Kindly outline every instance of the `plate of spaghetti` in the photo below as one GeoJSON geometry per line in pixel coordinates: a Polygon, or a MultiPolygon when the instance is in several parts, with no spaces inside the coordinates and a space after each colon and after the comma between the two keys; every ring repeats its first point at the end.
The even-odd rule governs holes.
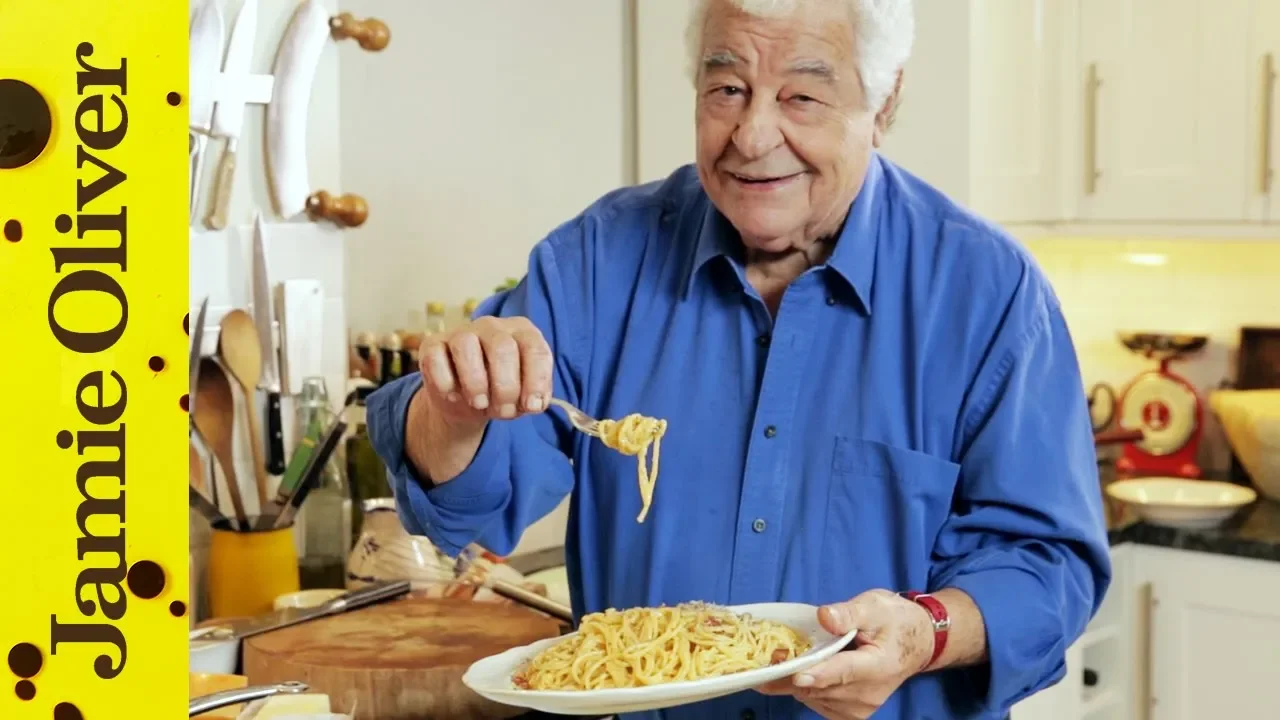
{"type": "Polygon", "coordinates": [[[579,715],[604,715],[660,709],[705,700],[747,690],[802,671],[836,654],[852,640],[856,630],[841,636],[832,635],[818,624],[816,606],[798,603],[767,603],[726,607],[702,603],[688,603],[669,607],[612,609],[583,616],[577,632],[515,649],[475,662],[464,675],[463,684],[485,698],[503,704],[556,714],[579,715]]]}

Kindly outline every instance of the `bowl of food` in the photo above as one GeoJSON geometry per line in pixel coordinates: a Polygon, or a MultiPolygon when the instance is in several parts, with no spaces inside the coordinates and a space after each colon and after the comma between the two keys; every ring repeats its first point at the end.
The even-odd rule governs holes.
{"type": "Polygon", "coordinates": [[[1257,489],[1265,496],[1280,502],[1280,389],[1268,390],[1219,390],[1210,394],[1209,403],[1222,426],[1230,447],[1257,489]]]}

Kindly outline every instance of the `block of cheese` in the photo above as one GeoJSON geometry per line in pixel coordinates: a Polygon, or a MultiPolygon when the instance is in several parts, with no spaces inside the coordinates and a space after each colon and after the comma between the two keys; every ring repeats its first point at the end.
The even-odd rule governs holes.
{"type": "Polygon", "coordinates": [[[331,713],[331,706],[328,694],[312,693],[291,695],[279,695],[268,698],[262,708],[253,716],[253,720],[286,720],[290,718],[303,718],[315,716],[329,717],[331,713]]]}

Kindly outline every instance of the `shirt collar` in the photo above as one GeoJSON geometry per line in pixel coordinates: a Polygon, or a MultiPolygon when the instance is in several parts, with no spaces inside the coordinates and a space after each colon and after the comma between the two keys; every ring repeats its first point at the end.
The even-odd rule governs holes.
{"type": "MultiPolygon", "coordinates": [[[[876,154],[871,157],[862,186],[850,209],[831,256],[824,266],[843,279],[857,297],[865,311],[870,314],[880,210],[885,193],[881,158],[876,154]]],[[[695,229],[697,234],[694,253],[684,288],[684,297],[688,297],[696,278],[707,263],[717,257],[725,257],[740,265],[743,260],[743,249],[737,232],[708,199],[695,229]]]]}

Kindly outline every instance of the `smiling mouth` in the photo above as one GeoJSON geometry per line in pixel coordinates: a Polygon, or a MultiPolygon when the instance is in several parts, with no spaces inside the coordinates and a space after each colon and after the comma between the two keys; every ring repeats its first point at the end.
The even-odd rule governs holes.
{"type": "Polygon", "coordinates": [[[802,173],[799,172],[786,175],[765,177],[747,176],[730,172],[730,176],[738,182],[748,186],[761,187],[766,187],[770,185],[776,185],[800,176],[802,173]]]}

